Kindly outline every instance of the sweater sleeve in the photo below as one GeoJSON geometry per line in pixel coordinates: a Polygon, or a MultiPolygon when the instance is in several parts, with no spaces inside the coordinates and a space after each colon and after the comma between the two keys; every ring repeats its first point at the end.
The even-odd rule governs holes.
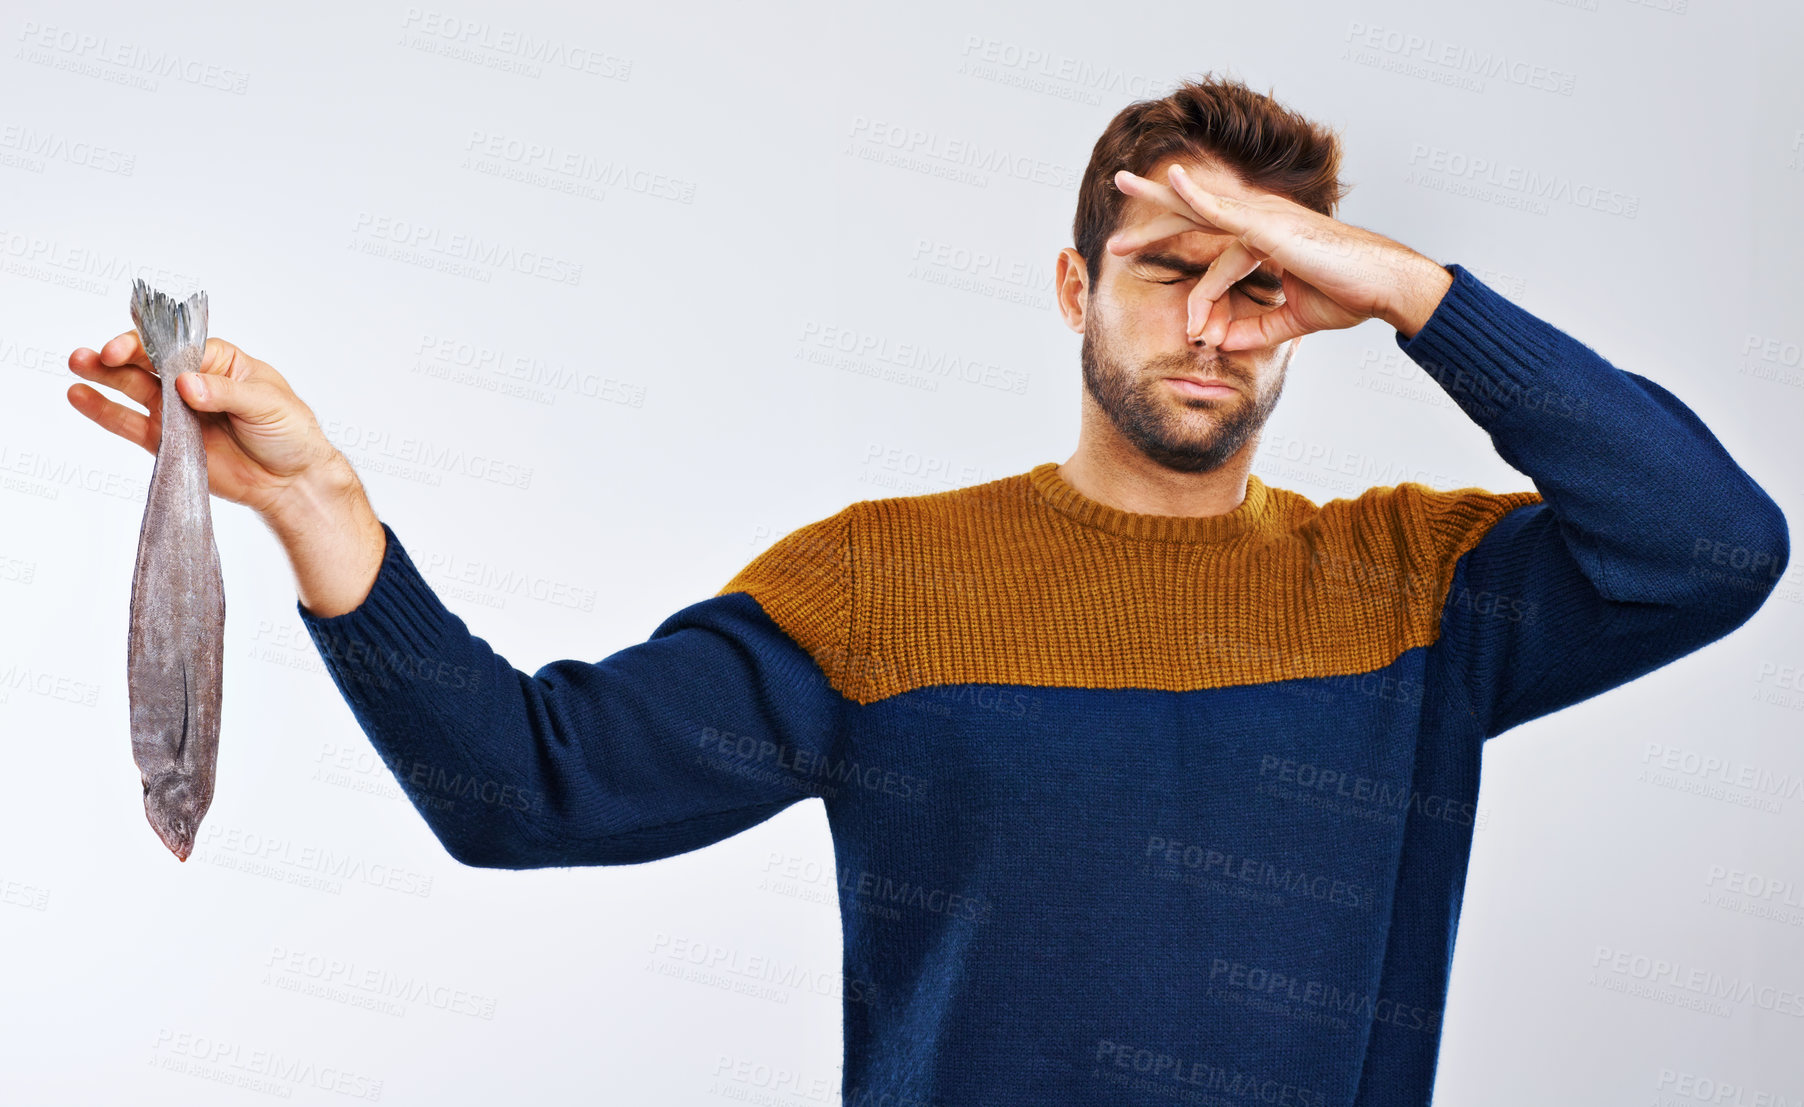
{"type": "Polygon", "coordinates": [[[1723,637],[1750,618],[1777,584],[1789,557],[1788,526],[1780,509],[1684,403],[1649,378],[1616,368],[1591,348],[1523,310],[1453,263],[1453,283],[1423,328],[1396,343],[1489,435],[1500,457],[1531,479],[1538,493],[1489,494],[1475,489],[1419,493],[1422,522],[1442,557],[1444,600],[1430,667],[1454,687],[1483,739],[1615,687],[1723,637]]]}
{"type": "Polygon", "coordinates": [[[828,786],[844,701],[821,667],[843,647],[850,611],[847,564],[847,510],[792,532],[758,557],[721,592],[672,613],[648,638],[597,661],[555,660],[529,674],[513,667],[442,604],[385,522],[386,549],[372,590],[357,609],[332,617],[317,617],[296,601],[300,617],[357,721],[446,852],[468,866],[508,868],[639,863],[692,850],[741,832],[828,786]],[[806,616],[794,626],[805,642],[774,622],[758,596],[806,616]]]}

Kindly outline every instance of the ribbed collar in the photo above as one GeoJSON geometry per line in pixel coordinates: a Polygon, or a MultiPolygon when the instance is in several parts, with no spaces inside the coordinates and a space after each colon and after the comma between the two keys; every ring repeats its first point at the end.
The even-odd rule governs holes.
{"type": "Polygon", "coordinates": [[[1240,505],[1227,513],[1210,516],[1182,516],[1136,513],[1121,510],[1087,497],[1058,475],[1058,462],[1047,461],[1034,466],[1026,475],[1036,491],[1054,508],[1082,524],[1126,537],[1194,543],[1211,543],[1231,539],[1255,528],[1270,516],[1272,501],[1268,488],[1256,475],[1248,474],[1246,495],[1240,505]]]}

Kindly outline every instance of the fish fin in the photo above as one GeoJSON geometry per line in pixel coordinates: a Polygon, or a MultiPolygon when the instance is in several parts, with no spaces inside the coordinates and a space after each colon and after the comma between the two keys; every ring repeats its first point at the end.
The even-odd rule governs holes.
{"type": "Polygon", "coordinates": [[[173,761],[179,766],[183,765],[183,757],[188,741],[193,714],[191,709],[192,703],[192,691],[189,677],[188,658],[184,655],[181,659],[183,685],[182,716],[179,727],[179,735],[173,761]]]}

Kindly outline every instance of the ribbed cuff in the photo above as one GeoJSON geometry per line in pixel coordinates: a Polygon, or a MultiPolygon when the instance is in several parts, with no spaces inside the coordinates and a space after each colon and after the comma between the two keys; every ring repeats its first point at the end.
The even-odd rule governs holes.
{"type": "Polygon", "coordinates": [[[296,599],[297,611],[329,670],[344,688],[369,683],[373,676],[399,675],[418,677],[417,666],[440,654],[439,645],[447,635],[464,633],[457,616],[448,610],[419,572],[393,530],[381,522],[386,540],[384,556],[370,591],[358,608],[335,616],[323,617],[311,613],[296,599]]]}
{"type": "Polygon", "coordinates": [[[1583,407],[1582,397],[1564,394],[1558,379],[1559,365],[1552,348],[1561,332],[1498,293],[1457,263],[1446,265],[1454,280],[1423,327],[1410,339],[1398,331],[1394,336],[1397,346],[1441,386],[1468,416],[1486,427],[1509,411],[1526,406],[1538,409],[1583,407]]]}

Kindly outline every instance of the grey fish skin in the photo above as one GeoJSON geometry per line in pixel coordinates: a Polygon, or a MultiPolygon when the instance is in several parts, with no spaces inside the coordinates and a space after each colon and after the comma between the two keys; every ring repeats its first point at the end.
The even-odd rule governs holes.
{"type": "Polygon", "coordinates": [[[135,278],[130,312],[161,388],[161,432],[143,518],[132,585],[128,656],[128,683],[132,753],[142,778],[146,814],[154,830],[179,860],[186,861],[213,795],[222,692],[225,602],[221,568],[212,526],[207,465],[200,418],[176,392],[177,375],[202,368],[209,310],[204,290],[179,302],[135,278]]]}

